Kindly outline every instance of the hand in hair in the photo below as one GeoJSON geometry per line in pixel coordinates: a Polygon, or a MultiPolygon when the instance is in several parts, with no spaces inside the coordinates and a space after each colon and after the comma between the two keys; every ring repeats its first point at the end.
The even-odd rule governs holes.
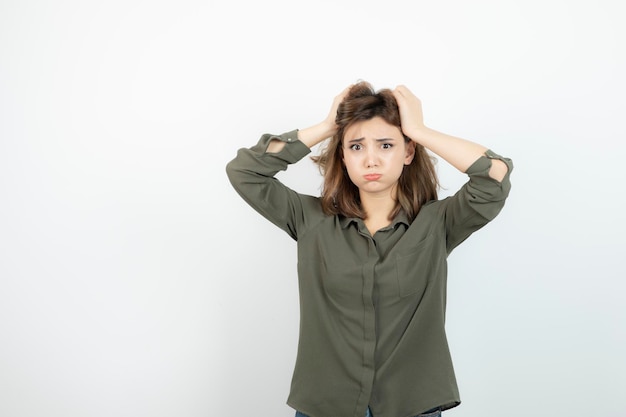
{"type": "Polygon", "coordinates": [[[401,127],[404,134],[414,140],[419,136],[419,132],[424,128],[422,105],[420,99],[416,96],[404,85],[398,85],[392,92],[398,104],[401,121],[401,127]]]}
{"type": "MultiPolygon", "coordinates": [[[[337,132],[336,118],[338,106],[344,99],[352,86],[348,86],[339,94],[334,99],[330,111],[323,121],[315,125],[298,130],[298,139],[310,148],[331,137],[337,132]]],[[[272,142],[271,142],[268,148],[268,152],[279,152],[286,144],[277,140],[272,142]]]]}
{"type": "Polygon", "coordinates": [[[339,106],[344,100],[349,93],[353,85],[350,85],[334,98],[331,108],[324,122],[328,126],[332,133],[329,137],[333,135],[337,132],[337,126],[336,122],[337,112],[339,106]]]}
{"type": "MultiPolygon", "coordinates": [[[[487,148],[477,143],[440,132],[429,128],[424,125],[421,101],[405,86],[399,85],[392,92],[398,104],[401,121],[401,127],[404,134],[411,139],[444,159],[463,173],[479,158],[485,154],[487,148]]],[[[502,181],[508,169],[504,162],[497,160],[493,160],[489,175],[498,181],[502,181]]]]}

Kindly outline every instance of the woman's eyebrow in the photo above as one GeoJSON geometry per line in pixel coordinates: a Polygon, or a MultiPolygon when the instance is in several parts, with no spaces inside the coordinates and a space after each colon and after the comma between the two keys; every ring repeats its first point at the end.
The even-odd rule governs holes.
{"type": "MultiPolygon", "coordinates": [[[[396,140],[395,138],[391,138],[383,137],[384,138],[379,138],[375,139],[375,141],[380,142],[390,141],[394,141],[396,140]]],[[[357,138],[346,141],[349,143],[358,143],[363,141],[366,139],[363,137],[359,138],[357,138]]]]}
{"type": "Polygon", "coordinates": [[[348,139],[348,143],[356,143],[364,141],[365,138],[363,137],[359,138],[357,138],[349,140],[348,139]]]}

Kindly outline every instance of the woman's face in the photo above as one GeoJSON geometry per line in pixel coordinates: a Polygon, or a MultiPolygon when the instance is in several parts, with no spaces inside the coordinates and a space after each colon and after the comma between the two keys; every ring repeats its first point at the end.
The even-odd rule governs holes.
{"type": "Polygon", "coordinates": [[[410,164],[414,156],[414,146],[413,141],[407,144],[399,127],[390,124],[380,117],[376,117],[372,119],[355,123],[345,130],[342,146],[343,150],[343,161],[351,180],[359,189],[361,194],[365,193],[379,196],[388,195],[395,199],[395,188],[404,166],[410,164]]]}

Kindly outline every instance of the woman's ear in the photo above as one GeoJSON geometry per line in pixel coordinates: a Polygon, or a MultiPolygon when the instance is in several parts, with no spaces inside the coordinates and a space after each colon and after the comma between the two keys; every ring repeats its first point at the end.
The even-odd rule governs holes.
{"type": "Polygon", "coordinates": [[[411,140],[407,141],[409,142],[405,142],[405,153],[406,151],[404,164],[406,165],[410,165],[415,155],[415,142],[411,140]]]}

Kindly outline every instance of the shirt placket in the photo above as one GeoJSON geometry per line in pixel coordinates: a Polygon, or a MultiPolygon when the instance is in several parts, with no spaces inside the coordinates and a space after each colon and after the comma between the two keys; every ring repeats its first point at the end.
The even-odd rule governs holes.
{"type": "Polygon", "coordinates": [[[372,393],[375,370],[376,326],[375,308],[373,300],[373,296],[375,277],[375,268],[379,257],[375,241],[360,221],[358,227],[360,235],[367,240],[368,244],[367,256],[362,268],[362,286],[363,320],[363,368],[361,384],[361,394],[357,402],[357,406],[355,412],[355,416],[361,417],[369,405],[369,401],[372,393]]]}

